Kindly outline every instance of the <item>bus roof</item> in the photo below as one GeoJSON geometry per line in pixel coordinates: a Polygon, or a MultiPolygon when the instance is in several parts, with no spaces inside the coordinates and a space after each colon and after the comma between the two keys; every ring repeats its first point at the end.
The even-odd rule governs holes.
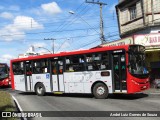
{"type": "Polygon", "coordinates": [[[62,52],[54,54],[47,54],[43,55],[31,56],[23,58],[12,59],[11,62],[15,62],[22,61],[31,60],[42,59],[54,57],[68,56],[71,55],[84,54],[88,53],[101,52],[108,50],[114,50],[123,49],[127,50],[130,45],[125,45],[121,46],[111,46],[96,48],[89,49],[85,50],[81,50],[68,52],[62,52]]]}

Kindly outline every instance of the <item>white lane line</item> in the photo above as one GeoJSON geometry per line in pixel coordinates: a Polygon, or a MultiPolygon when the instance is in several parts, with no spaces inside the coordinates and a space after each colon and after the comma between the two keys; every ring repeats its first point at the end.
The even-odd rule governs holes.
{"type": "Polygon", "coordinates": [[[13,95],[12,97],[16,103],[21,113],[23,111],[19,103],[15,97],[13,95]]]}
{"type": "MultiPolygon", "coordinates": [[[[23,113],[23,111],[17,99],[12,95],[12,97],[16,103],[21,113],[23,113]]],[[[27,118],[23,117],[23,120],[27,120],[27,118]]]]}

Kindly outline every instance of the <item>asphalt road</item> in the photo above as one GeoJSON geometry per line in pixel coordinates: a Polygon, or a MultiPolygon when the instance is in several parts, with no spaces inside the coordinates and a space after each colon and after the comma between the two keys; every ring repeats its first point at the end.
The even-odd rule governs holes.
{"type": "MultiPolygon", "coordinates": [[[[25,93],[17,91],[13,91],[10,89],[2,89],[11,93],[18,101],[23,111],[160,111],[160,96],[159,94],[155,95],[139,94],[133,95],[110,95],[108,99],[96,99],[91,95],[71,94],[58,95],[48,94],[45,96],[38,96],[34,93],[25,93]]],[[[102,120],[106,119],[121,120],[152,120],[159,120],[160,118],[156,117],[64,117],[54,117],[52,118],[43,118],[41,119],[60,120],[88,120],[102,120]]]]}

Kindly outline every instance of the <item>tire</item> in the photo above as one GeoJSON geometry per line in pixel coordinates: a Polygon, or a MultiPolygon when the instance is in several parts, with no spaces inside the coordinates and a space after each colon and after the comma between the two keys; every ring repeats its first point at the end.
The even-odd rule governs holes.
{"type": "Polygon", "coordinates": [[[38,96],[44,96],[45,94],[45,88],[43,84],[42,83],[38,83],[35,88],[35,91],[38,96]]]}
{"type": "Polygon", "coordinates": [[[96,99],[106,99],[108,96],[108,87],[102,83],[98,83],[94,85],[93,90],[93,94],[96,99]]]}

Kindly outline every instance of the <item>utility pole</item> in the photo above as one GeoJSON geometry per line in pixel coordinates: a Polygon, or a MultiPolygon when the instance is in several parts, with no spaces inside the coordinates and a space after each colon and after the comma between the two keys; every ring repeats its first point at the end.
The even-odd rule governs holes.
{"type": "Polygon", "coordinates": [[[51,40],[52,42],[52,51],[54,55],[54,41],[57,40],[53,38],[49,38],[45,39],[44,37],[44,40],[51,40]]]}
{"type": "Polygon", "coordinates": [[[90,1],[92,0],[88,1],[90,0],[86,0],[86,3],[88,3],[96,4],[100,5],[100,34],[101,44],[103,44],[105,42],[104,31],[103,19],[102,10],[103,5],[108,5],[105,3],[99,2],[99,0],[96,1],[98,2],[93,1],[95,0],[90,1]]]}
{"type": "Polygon", "coordinates": [[[152,23],[154,26],[154,4],[153,0],[151,0],[151,5],[152,17],[152,23]]]}

